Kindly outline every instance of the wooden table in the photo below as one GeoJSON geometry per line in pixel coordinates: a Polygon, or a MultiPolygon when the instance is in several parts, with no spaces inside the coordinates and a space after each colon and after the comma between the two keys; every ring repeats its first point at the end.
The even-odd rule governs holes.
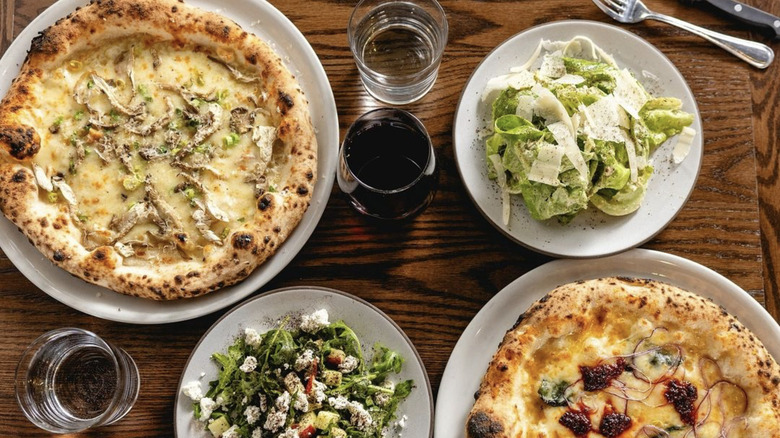
{"type": "MultiPolygon", "coordinates": [[[[491,49],[515,33],[534,25],[561,19],[586,19],[613,23],[587,0],[486,1],[444,0],[450,24],[449,41],[435,87],[423,100],[405,107],[423,120],[432,136],[441,164],[440,188],[433,204],[417,219],[394,228],[366,221],[350,208],[336,186],[316,232],[289,266],[261,290],[304,284],[331,287],[361,296],[385,311],[407,332],[422,356],[436,392],[451,350],[469,321],[492,296],[517,277],[550,260],[509,241],[482,217],[466,194],[453,157],[452,122],[459,94],[470,74],[491,49]]],[[[695,190],[676,220],[643,247],[683,256],[713,269],[743,287],[776,318],[780,318],[780,132],[780,61],[763,71],[754,69],[718,48],[683,31],[655,22],[621,26],[650,41],[670,58],[686,78],[698,102],[704,126],[704,159],[695,190]]],[[[198,339],[225,310],[190,321],[164,325],[140,326],[104,321],[68,308],[37,289],[0,253],[0,401],[0,436],[45,436],[24,418],[15,401],[12,384],[16,363],[24,348],[42,332],[67,325],[90,329],[127,350],[136,359],[143,382],[139,398],[131,413],[116,425],[98,429],[81,436],[172,436],[173,403],[181,370],[198,339]]],[[[358,115],[380,105],[368,97],[360,83],[347,44],[345,28],[354,1],[326,0],[271,0],[303,32],[319,56],[329,76],[338,108],[341,134],[358,115]]],[[[682,5],[672,0],[647,0],[651,7],[720,32],[765,42],[780,52],[780,45],[723,16],[682,5]]],[[[2,0],[0,14],[0,54],[30,21],[51,4],[53,0],[2,0]]],[[[750,4],[780,16],[780,1],[748,0],[750,4]]]]}

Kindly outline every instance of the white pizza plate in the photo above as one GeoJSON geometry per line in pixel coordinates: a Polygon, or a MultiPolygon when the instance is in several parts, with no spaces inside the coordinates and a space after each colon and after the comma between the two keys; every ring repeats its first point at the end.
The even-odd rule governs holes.
{"type": "Polygon", "coordinates": [[[394,382],[413,379],[414,385],[411,395],[400,404],[396,413],[398,418],[407,417],[404,428],[391,427],[388,438],[404,437],[413,438],[431,437],[433,433],[433,398],[429,380],[423,363],[413,344],[398,325],[378,308],[359,298],[341,291],[319,287],[302,286],[274,290],[250,299],[235,307],[215,323],[203,336],[190,355],[179,382],[175,404],[174,421],[176,437],[211,438],[211,434],[202,423],[194,419],[192,400],[180,392],[183,385],[192,381],[199,381],[204,394],[208,389],[209,382],[218,379],[218,367],[210,358],[214,352],[224,352],[246,328],[252,328],[262,333],[276,327],[285,316],[296,316],[310,314],[319,309],[327,310],[330,322],[342,320],[354,330],[360,340],[366,358],[372,357],[374,344],[378,342],[400,354],[405,360],[401,373],[390,376],[394,382]]]}
{"type": "MultiPolygon", "coordinates": [[[[104,288],[87,283],[69,274],[46,259],[9,220],[0,214],[0,247],[19,270],[34,284],[52,297],[71,307],[93,316],[116,321],[141,324],[167,323],[191,319],[222,309],[246,297],[271,280],[296,256],[313,232],[325,209],[333,185],[339,136],[338,117],[332,90],[325,72],[317,56],[305,38],[289,19],[267,2],[262,0],[252,0],[240,2],[222,2],[218,0],[191,0],[191,5],[218,12],[234,20],[246,30],[256,33],[274,48],[298,80],[308,100],[318,143],[318,176],[310,206],[297,227],[276,253],[240,284],[197,298],[168,302],[157,302],[119,294],[104,288]]],[[[60,0],[37,17],[17,38],[0,61],[0,96],[4,95],[23,62],[32,39],[39,32],[86,3],[79,0],[60,0]]]]}
{"type": "Polygon", "coordinates": [[[467,191],[480,212],[501,232],[513,240],[537,252],[555,256],[578,258],[605,256],[638,246],[655,236],[677,215],[692,191],[699,171],[703,151],[701,119],[694,96],[682,76],[669,59],[651,44],[629,32],[614,26],[592,21],[569,20],[549,23],[528,29],[512,37],[493,50],[474,71],[463,90],[454,118],[453,137],[456,162],[467,191]],[[492,123],[490,111],[491,102],[482,102],[483,89],[490,78],[509,73],[511,67],[522,65],[530,58],[541,40],[569,40],[576,36],[586,36],[612,56],[619,66],[630,70],[652,95],[681,98],[684,110],[694,114],[693,128],[697,133],[687,158],[677,166],[671,161],[671,153],[677,137],[660,146],[651,157],[655,169],[642,205],[638,211],[623,217],[610,217],[591,206],[566,225],[561,225],[554,219],[542,222],[532,219],[519,195],[513,195],[509,225],[503,225],[501,196],[496,182],[488,179],[485,154],[485,137],[480,133],[492,123]]]}
{"type": "Polygon", "coordinates": [[[454,348],[443,374],[437,399],[435,433],[435,438],[455,438],[464,437],[467,416],[474,403],[474,395],[492,357],[506,332],[513,326],[519,316],[536,301],[558,286],[576,281],[612,276],[624,276],[657,280],[673,285],[711,299],[736,317],[759,337],[773,356],[780,359],[780,326],[757,301],[738,286],[718,273],[695,262],[673,255],[645,249],[635,249],[616,255],[595,259],[569,259],[552,261],[529,272],[512,282],[493,297],[478,313],[469,324],[454,348]]]}

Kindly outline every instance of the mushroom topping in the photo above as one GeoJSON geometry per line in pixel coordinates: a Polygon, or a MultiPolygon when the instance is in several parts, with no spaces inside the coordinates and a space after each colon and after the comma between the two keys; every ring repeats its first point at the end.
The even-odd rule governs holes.
{"type": "Polygon", "coordinates": [[[78,104],[86,106],[90,113],[97,113],[97,110],[90,106],[90,102],[94,89],[94,83],[91,77],[91,73],[84,73],[74,86],[73,98],[78,104]]]}
{"type": "Polygon", "coordinates": [[[77,199],[71,187],[65,182],[63,177],[58,175],[51,178],[51,182],[54,187],[58,189],[67,202],[72,206],[78,205],[77,199]]]}
{"type": "Polygon", "coordinates": [[[157,50],[153,48],[152,48],[150,53],[151,53],[153,61],[152,66],[155,71],[161,64],[161,59],[159,54],[157,50]]]}
{"type": "Polygon", "coordinates": [[[144,118],[139,116],[131,118],[123,127],[125,130],[138,135],[146,137],[150,135],[170,122],[175,115],[175,108],[172,103],[170,98],[166,96],[165,98],[166,106],[166,113],[161,117],[155,121],[145,126],[141,126],[144,122],[144,118]]]}
{"type": "Polygon", "coordinates": [[[255,116],[255,112],[242,107],[237,107],[230,111],[230,127],[231,131],[240,134],[244,134],[251,130],[254,123],[255,116]]]}
{"type": "Polygon", "coordinates": [[[137,88],[136,87],[133,69],[134,59],[134,53],[133,55],[134,45],[128,50],[123,52],[114,60],[115,70],[118,75],[126,74],[130,80],[133,89],[137,88]]]}
{"type": "Polygon", "coordinates": [[[178,147],[180,143],[182,138],[182,133],[177,130],[170,130],[166,132],[165,142],[166,146],[168,146],[170,150],[172,150],[178,147]]]}
{"type": "Polygon", "coordinates": [[[165,158],[169,156],[170,154],[168,150],[161,148],[157,148],[151,145],[145,145],[138,150],[139,154],[144,160],[149,161],[153,161],[165,158]]]}
{"type": "Polygon", "coordinates": [[[267,182],[267,178],[261,173],[257,172],[258,166],[256,166],[253,175],[248,176],[243,182],[250,183],[255,182],[254,195],[256,199],[263,195],[266,191],[268,186],[267,182]]]}
{"type": "Polygon", "coordinates": [[[160,217],[149,202],[141,202],[135,204],[124,214],[120,218],[115,217],[110,221],[109,228],[116,233],[112,242],[116,242],[123,237],[140,221],[156,215],[158,219],[160,217]]]}
{"type": "Polygon", "coordinates": [[[260,82],[260,78],[255,76],[249,76],[244,74],[234,67],[228,63],[216,57],[212,56],[208,56],[209,59],[213,61],[222,65],[227,68],[237,81],[247,83],[256,82],[260,82]]]}
{"type": "Polygon", "coordinates": [[[142,103],[134,107],[128,107],[120,102],[117,97],[112,86],[107,83],[107,81],[92,71],[89,75],[89,77],[93,82],[95,87],[96,87],[105,94],[112,106],[119,112],[128,116],[135,116],[140,114],[144,111],[145,105],[142,103]]]}
{"type": "Polygon", "coordinates": [[[94,150],[98,156],[104,163],[108,163],[112,162],[116,153],[116,145],[111,138],[107,136],[104,136],[98,141],[97,146],[94,150]]]}
{"type": "Polygon", "coordinates": [[[119,127],[121,123],[118,119],[109,121],[104,121],[104,116],[96,113],[91,113],[88,123],[91,125],[96,126],[101,128],[112,129],[119,127]]]}
{"type": "Polygon", "coordinates": [[[135,174],[134,167],[132,163],[132,154],[131,147],[125,143],[120,146],[112,148],[114,152],[125,169],[129,174],[135,174]]]}
{"type": "Polygon", "coordinates": [[[178,93],[185,102],[186,106],[192,111],[197,112],[197,107],[191,103],[194,100],[199,100],[207,102],[216,102],[218,98],[216,91],[212,90],[207,93],[199,92],[182,87],[164,83],[158,84],[161,89],[173,92],[178,93]]]}
{"type": "Polygon", "coordinates": [[[268,164],[271,160],[273,152],[273,144],[276,139],[276,128],[267,126],[258,125],[253,128],[252,139],[259,148],[259,154],[258,159],[259,169],[256,169],[257,172],[264,173],[268,164]]]}
{"type": "Polygon", "coordinates": [[[204,140],[217,131],[222,122],[223,109],[220,105],[213,103],[209,103],[205,114],[193,114],[185,111],[186,116],[198,124],[197,131],[190,140],[176,155],[176,160],[179,161],[191,153],[194,148],[201,144],[204,140]]]}
{"type": "Polygon", "coordinates": [[[217,207],[212,201],[209,194],[204,185],[193,176],[187,173],[183,172],[181,174],[185,179],[201,193],[202,201],[198,199],[193,200],[199,207],[209,213],[214,218],[223,222],[229,222],[229,218],[227,214],[217,207]]]}
{"type": "Polygon", "coordinates": [[[69,168],[70,173],[75,174],[78,167],[83,161],[86,156],[86,151],[84,145],[82,141],[76,141],[75,144],[76,150],[70,161],[69,168]]]}
{"type": "Polygon", "coordinates": [[[41,188],[48,192],[54,192],[54,187],[52,184],[51,180],[47,175],[44,169],[36,164],[33,164],[33,170],[36,181],[41,188]]]}
{"type": "Polygon", "coordinates": [[[166,226],[163,230],[163,234],[167,233],[169,227],[178,230],[182,229],[182,224],[175,211],[159,194],[151,182],[151,175],[147,175],[144,182],[145,193],[147,197],[156,209],[166,224],[166,226]]]}
{"type": "Polygon", "coordinates": [[[114,245],[114,249],[122,256],[126,258],[131,257],[135,255],[135,251],[132,246],[132,245],[122,243],[117,241],[114,245]]]}
{"type": "Polygon", "coordinates": [[[211,222],[206,215],[205,211],[202,209],[197,209],[192,213],[192,217],[195,221],[195,226],[207,240],[221,245],[222,243],[221,239],[210,229],[210,224],[211,222]]]}

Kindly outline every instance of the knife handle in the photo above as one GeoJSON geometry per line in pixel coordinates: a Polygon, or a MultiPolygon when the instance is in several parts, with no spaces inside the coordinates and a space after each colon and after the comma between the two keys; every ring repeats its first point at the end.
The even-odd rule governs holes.
{"type": "Polygon", "coordinates": [[[705,0],[706,2],[728,14],[738,19],[751,25],[763,28],[767,28],[772,30],[775,38],[780,38],[780,18],[756,8],[750,6],[733,0],[705,0]]]}

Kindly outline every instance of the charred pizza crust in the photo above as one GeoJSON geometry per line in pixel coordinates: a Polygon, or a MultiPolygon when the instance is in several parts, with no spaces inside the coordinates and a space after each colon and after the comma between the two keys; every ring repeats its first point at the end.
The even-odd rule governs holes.
{"type": "MultiPolygon", "coordinates": [[[[227,18],[171,0],[96,0],[59,21],[33,39],[27,59],[0,105],[0,209],[51,262],[85,280],[126,294],[158,300],[198,296],[240,281],[275,252],[298,224],[310,201],[316,178],[317,145],[305,98],[295,79],[268,45],[227,18]],[[112,44],[134,38],[151,45],[169,45],[185,59],[188,52],[196,53],[222,64],[237,76],[256,77],[262,84],[262,96],[250,96],[276,133],[272,161],[267,165],[285,169],[278,185],[271,188],[260,188],[253,199],[254,211],[251,217],[244,217],[231,229],[224,227],[220,242],[206,242],[207,250],[183,257],[162,257],[158,260],[139,259],[129,264],[109,235],[102,244],[84,246],[84,229],[69,202],[47,202],[46,192],[37,181],[33,163],[47,153],[47,138],[51,138],[49,122],[29,123],[44,98],[36,91],[72,54],[97,52],[112,44]]],[[[199,239],[203,247],[203,236],[175,234],[183,246],[199,239]]],[[[146,196],[139,200],[150,205],[149,195],[155,191],[147,189],[146,196]]],[[[51,176],[55,182],[64,180],[61,172],[51,176]]]]}
{"type": "Polygon", "coordinates": [[[606,436],[613,437],[655,436],[664,437],[691,436],[692,423],[697,423],[696,436],[718,436],[723,430],[728,437],[780,437],[780,368],[758,339],[734,317],[708,299],[660,282],[626,278],[603,278],[560,286],[532,305],[506,334],[482,381],[466,425],[466,434],[469,438],[606,436]],[[641,386],[638,392],[621,392],[620,388],[630,387],[632,383],[610,384],[612,379],[637,382],[632,360],[664,350],[666,345],[675,359],[653,379],[654,385],[641,386]],[[691,416],[696,419],[686,424],[667,390],[672,380],[689,390],[688,382],[696,388],[691,416]],[[541,381],[567,375],[565,398],[559,403],[541,400],[541,381]],[[586,371],[597,369],[597,364],[616,373],[602,373],[599,389],[583,390],[586,371]],[[578,425],[576,416],[589,419],[578,425]],[[625,397],[605,395],[606,390],[625,397]],[[748,400],[743,413],[743,394],[748,400]]]}

